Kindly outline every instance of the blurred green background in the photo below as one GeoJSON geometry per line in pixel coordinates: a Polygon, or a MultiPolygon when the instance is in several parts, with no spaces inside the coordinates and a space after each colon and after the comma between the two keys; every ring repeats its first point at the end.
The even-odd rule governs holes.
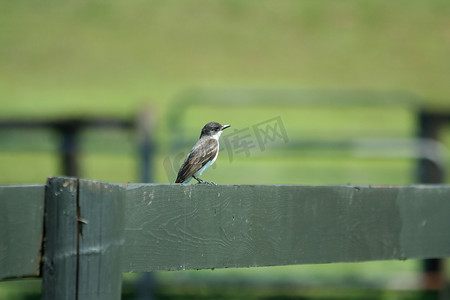
{"type": "MultiPolygon", "coordinates": [[[[34,1],[0,1],[0,119],[52,119],[99,116],[132,119],[146,106],[152,111],[156,149],[154,181],[164,183],[175,179],[165,164],[168,160],[176,170],[177,156],[187,153],[198,137],[201,127],[210,120],[233,125],[223,137],[276,117],[281,119],[290,142],[276,140],[263,151],[257,146],[248,153],[234,153],[232,161],[224,150],[213,168],[204,174],[204,179],[226,184],[407,184],[416,182],[414,151],[404,147],[372,151],[359,145],[368,139],[388,139],[393,143],[414,137],[417,132],[417,107],[450,112],[450,2],[444,0],[372,1],[208,1],[204,0],[168,1],[34,1]],[[394,97],[382,105],[343,105],[338,99],[323,106],[314,103],[282,106],[276,96],[268,106],[259,103],[238,107],[225,105],[229,90],[280,91],[301,91],[305,89],[320,91],[404,91],[415,103],[406,105],[394,97]],[[178,121],[183,127],[175,132],[168,121],[171,112],[205,91],[216,98],[224,98],[224,105],[189,105],[178,121]],[[319,147],[309,147],[301,142],[326,143],[319,147]],[[176,140],[181,138],[186,141],[177,148],[176,140]]],[[[410,296],[400,292],[414,290],[419,286],[421,265],[418,261],[404,261],[263,268],[243,270],[216,270],[155,273],[156,281],[167,291],[186,284],[205,296],[229,295],[226,288],[210,291],[211,282],[227,282],[233,285],[249,282],[258,286],[249,294],[242,288],[230,297],[258,298],[293,295],[321,299],[336,297],[357,299],[369,289],[375,299],[402,299],[410,296]]],[[[3,130],[0,134],[0,184],[44,183],[48,176],[61,174],[58,155],[59,137],[55,132],[42,130],[27,131],[3,130]]],[[[138,138],[132,131],[96,130],[82,131],[81,173],[83,177],[115,182],[139,182],[136,144],[138,138]]],[[[0,282],[0,299],[20,299],[39,290],[39,281],[0,282]],[[23,287],[29,285],[31,293],[26,294],[23,287]]],[[[125,275],[124,293],[130,290],[138,275],[125,275]]],[[[450,147],[450,129],[448,125],[441,134],[444,147],[450,147]]],[[[177,297],[188,296],[192,289],[180,288],[177,297]]],[[[444,162],[449,170],[449,154],[444,150],[444,162]]]]}

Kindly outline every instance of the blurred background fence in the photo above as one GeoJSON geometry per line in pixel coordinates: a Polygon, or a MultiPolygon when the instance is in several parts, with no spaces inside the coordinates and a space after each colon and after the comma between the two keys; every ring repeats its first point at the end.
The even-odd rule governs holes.
{"type": "MultiPolygon", "coordinates": [[[[449,155],[443,139],[443,133],[450,120],[450,115],[443,110],[435,112],[421,108],[419,99],[409,94],[398,92],[307,90],[223,90],[191,91],[177,98],[164,119],[172,135],[161,139],[167,143],[156,147],[153,140],[155,124],[147,109],[142,109],[135,120],[107,120],[103,118],[35,121],[9,120],[0,122],[1,133],[4,137],[4,150],[19,149],[26,144],[29,152],[30,145],[20,140],[29,136],[26,129],[34,131],[44,129],[59,133],[59,153],[62,175],[82,176],[80,164],[84,155],[88,154],[89,147],[81,153],[83,143],[89,142],[89,131],[101,127],[124,130],[133,135],[134,147],[130,147],[128,155],[137,157],[136,177],[140,181],[167,176],[168,182],[173,182],[177,170],[198,133],[189,139],[186,133],[199,131],[189,127],[189,114],[221,115],[224,108],[233,111],[232,131],[222,135],[221,162],[227,162],[232,168],[229,175],[235,182],[258,183],[269,178],[277,183],[286,178],[274,176],[270,173],[283,171],[284,167],[275,164],[267,168],[267,162],[278,162],[280,157],[287,158],[290,164],[300,157],[299,165],[292,168],[297,171],[284,174],[292,182],[302,182],[302,176],[309,176],[310,184],[323,179],[331,162],[326,160],[341,160],[342,166],[334,172],[348,172],[348,164],[354,168],[353,161],[359,161],[356,165],[374,184],[444,183],[446,165],[449,155]],[[335,124],[328,120],[329,127],[320,127],[323,118],[311,118],[316,124],[308,124],[312,131],[305,134],[291,133],[301,129],[288,124],[304,113],[322,115],[327,109],[331,111],[327,117],[336,120],[335,124]],[[352,132],[338,128],[347,122],[352,124],[359,114],[374,119],[358,128],[348,125],[352,132]],[[301,165],[304,159],[314,161],[318,168],[323,168],[324,176],[316,170],[317,178],[304,171],[301,165]],[[398,160],[406,162],[397,172],[402,172],[401,179],[392,174],[387,179],[381,175],[391,172],[390,163],[398,160]],[[410,136],[398,133],[398,129],[407,125],[398,126],[399,117],[404,120],[409,120],[416,130],[409,129],[410,136]],[[244,110],[254,110],[256,103],[264,115],[252,114],[250,119],[244,117],[249,114],[244,110]],[[263,167],[265,175],[250,176],[255,168],[263,167]],[[156,174],[161,167],[148,163],[159,160],[165,173],[156,174]],[[385,124],[381,127],[376,121],[382,111],[385,124]],[[373,171],[371,167],[381,162],[384,166],[380,169],[373,171]],[[324,138],[324,129],[331,138],[324,138]],[[243,168],[238,165],[243,161],[247,161],[243,168]],[[234,123],[248,124],[243,128],[234,123]],[[321,165],[321,160],[325,160],[325,165],[321,165]]],[[[425,260],[423,266],[424,278],[413,280],[419,289],[444,291],[446,281],[443,260],[425,260]]],[[[151,297],[161,284],[149,273],[137,281],[136,297],[145,298],[151,297]]],[[[93,138],[91,142],[98,143],[99,147],[93,150],[106,153],[121,150],[120,139],[111,138],[107,147],[100,145],[105,137],[100,134],[100,140],[93,138]]],[[[352,171],[353,176],[341,175],[335,176],[350,183],[359,180],[360,172],[352,171]]],[[[126,282],[124,291],[131,292],[126,282]]],[[[188,284],[192,287],[196,286],[195,281],[188,284]]],[[[348,290],[342,296],[348,295],[348,290]]]]}

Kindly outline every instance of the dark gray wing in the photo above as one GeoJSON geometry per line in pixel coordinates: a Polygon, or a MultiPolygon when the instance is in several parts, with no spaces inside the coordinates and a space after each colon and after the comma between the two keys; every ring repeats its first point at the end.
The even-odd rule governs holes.
{"type": "Polygon", "coordinates": [[[208,162],[213,159],[216,155],[218,150],[218,141],[213,138],[204,140],[200,139],[192,149],[187,156],[178,173],[175,183],[182,183],[187,179],[192,176],[199,170],[208,162]]]}

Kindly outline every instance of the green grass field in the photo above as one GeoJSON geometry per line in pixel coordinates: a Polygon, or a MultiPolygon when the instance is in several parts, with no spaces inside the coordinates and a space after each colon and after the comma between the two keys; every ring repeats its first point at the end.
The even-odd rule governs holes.
{"type": "MultiPolygon", "coordinates": [[[[0,118],[41,119],[86,116],[102,116],[133,118],[144,105],[150,105],[155,118],[155,138],[158,148],[154,163],[155,182],[165,183],[175,179],[163,163],[168,159],[172,163],[196,141],[203,125],[212,120],[232,125],[229,134],[279,116],[289,138],[287,144],[278,139],[263,151],[255,144],[249,153],[235,151],[231,161],[227,149],[223,149],[215,167],[204,174],[205,179],[226,184],[408,184],[415,182],[415,161],[410,149],[392,148],[374,153],[359,144],[369,138],[399,140],[415,137],[416,129],[415,110],[397,104],[393,97],[391,105],[374,107],[361,105],[350,107],[334,103],[330,106],[300,105],[282,107],[276,97],[270,105],[190,107],[181,117],[182,132],[173,132],[167,121],[171,110],[177,108],[177,101],[192,88],[220,93],[230,88],[262,90],[310,88],[328,90],[406,91],[420,98],[419,106],[450,111],[450,29],[450,3],[444,0],[360,1],[205,1],[124,1],[120,0],[63,2],[46,0],[38,2],[18,1],[0,1],[0,118]],[[174,140],[181,137],[189,144],[173,150],[174,140]],[[323,141],[337,146],[307,146],[323,141]]],[[[156,277],[164,283],[179,282],[185,278],[199,282],[213,276],[214,280],[249,279],[264,283],[268,280],[333,287],[358,285],[382,288],[401,288],[403,278],[407,289],[419,277],[420,265],[418,261],[407,261],[230,270],[175,272],[160,272],[156,277]]],[[[52,131],[0,131],[0,184],[45,183],[46,177],[61,174],[57,155],[60,139],[52,131]]],[[[137,182],[136,136],[131,133],[94,130],[82,133],[81,171],[84,177],[113,182],[137,182]]],[[[21,285],[17,282],[1,282],[0,299],[21,299],[21,285]]],[[[450,125],[442,132],[446,167],[450,168],[450,125]]],[[[378,299],[399,299],[382,293],[378,299]]],[[[133,281],[134,275],[126,275],[126,282],[133,281]]],[[[256,143],[253,135],[249,141],[256,143]]]]}

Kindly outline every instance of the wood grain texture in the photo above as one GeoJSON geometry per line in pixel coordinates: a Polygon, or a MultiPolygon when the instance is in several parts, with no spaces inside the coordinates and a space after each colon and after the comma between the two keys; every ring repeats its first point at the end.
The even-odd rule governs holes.
{"type": "Polygon", "coordinates": [[[120,186],[86,180],[82,180],[71,178],[51,178],[47,184],[46,195],[44,260],[43,269],[43,299],[120,299],[122,275],[121,266],[121,251],[124,240],[123,235],[124,223],[123,219],[124,213],[123,205],[124,201],[123,190],[120,186]]]}
{"type": "MultiPolygon", "coordinates": [[[[51,178],[45,188],[45,233],[42,268],[44,299],[119,299],[121,272],[264,266],[279,265],[419,258],[444,258],[450,256],[450,186],[371,187],[367,186],[279,186],[228,185],[130,184],[112,184],[68,178],[51,178]]],[[[37,275],[42,227],[44,186],[21,186],[17,187],[0,187],[0,240],[1,278],[37,275]]]]}
{"type": "Polygon", "coordinates": [[[78,229],[77,214],[77,196],[78,184],[76,179],[72,178],[49,178],[46,186],[45,195],[45,215],[44,228],[45,232],[43,258],[42,273],[43,280],[42,287],[42,298],[50,300],[57,299],[76,299],[77,291],[77,268],[78,264],[77,245],[77,233],[78,229]]]}
{"type": "Polygon", "coordinates": [[[38,276],[39,274],[41,243],[43,228],[44,194],[44,185],[25,185],[21,186],[0,186],[0,279],[19,277],[38,276]]]}
{"type": "Polygon", "coordinates": [[[121,258],[121,252],[124,241],[123,235],[124,227],[124,202],[123,191],[119,186],[115,185],[86,180],[80,180],[79,193],[79,203],[82,229],[80,237],[79,252],[79,292],[78,299],[101,299],[108,300],[121,298],[121,285],[122,281],[121,258]]]}
{"type": "Polygon", "coordinates": [[[135,184],[126,186],[126,214],[123,271],[142,271],[242,267],[379,260],[442,257],[450,257],[450,186],[361,187],[357,186],[285,186],[221,185],[217,186],[195,185],[167,185],[135,184]]]}

